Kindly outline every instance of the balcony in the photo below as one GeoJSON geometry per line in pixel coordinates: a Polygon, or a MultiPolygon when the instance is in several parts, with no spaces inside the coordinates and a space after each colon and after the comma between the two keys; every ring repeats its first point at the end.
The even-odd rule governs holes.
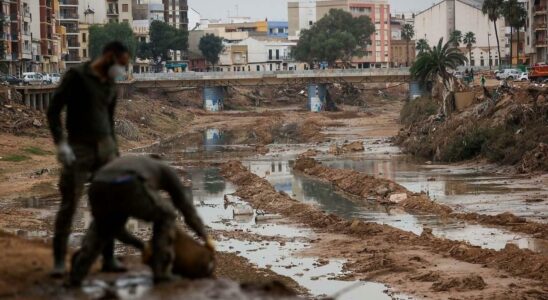
{"type": "Polygon", "coordinates": [[[108,9],[107,11],[107,15],[110,16],[115,16],[119,15],[118,9],[108,9]]]}
{"type": "Polygon", "coordinates": [[[77,26],[66,26],[66,33],[69,34],[78,34],[79,32],[79,30],[77,26]]]}
{"type": "Polygon", "coordinates": [[[61,13],[60,16],[60,20],[77,20],[79,19],[79,15],[76,13],[61,13]]]}
{"type": "Polygon", "coordinates": [[[80,42],[76,41],[70,41],[69,39],[67,47],[70,48],[80,48],[80,42]]]}
{"type": "Polygon", "coordinates": [[[535,6],[534,9],[534,15],[539,15],[546,14],[547,12],[547,8],[544,6],[538,5],[540,6],[535,6]]]}
{"type": "Polygon", "coordinates": [[[68,62],[81,62],[81,59],[79,55],[73,55],[69,54],[65,56],[65,61],[68,62]]]}
{"type": "Polygon", "coordinates": [[[78,0],[60,0],[59,4],[61,5],[59,6],[78,6],[78,0]]]}
{"type": "Polygon", "coordinates": [[[534,26],[535,31],[544,31],[548,29],[547,23],[545,22],[537,22],[539,23],[535,23],[534,26]]]}

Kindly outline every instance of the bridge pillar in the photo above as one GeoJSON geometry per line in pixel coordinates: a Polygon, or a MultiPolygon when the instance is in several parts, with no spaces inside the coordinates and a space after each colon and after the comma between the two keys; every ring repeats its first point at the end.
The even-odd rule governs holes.
{"type": "Polygon", "coordinates": [[[36,109],[37,107],[37,102],[36,104],[37,99],[36,98],[36,94],[32,93],[31,95],[30,93],[30,104],[31,104],[30,106],[32,109],[36,109]]]}
{"type": "Polygon", "coordinates": [[[204,109],[207,111],[217,112],[223,110],[224,102],[224,87],[204,87],[203,90],[204,109]]]}
{"type": "Polygon", "coordinates": [[[409,100],[413,100],[422,96],[424,91],[419,82],[417,81],[411,81],[409,84],[409,100]]]}
{"type": "Polygon", "coordinates": [[[43,95],[43,93],[38,93],[37,96],[36,107],[37,105],[37,110],[42,111],[44,110],[43,95]]]}
{"type": "Polygon", "coordinates": [[[32,96],[27,92],[25,93],[24,94],[24,102],[26,107],[30,107],[31,105],[31,100],[30,96],[32,96]]]}
{"type": "Polygon", "coordinates": [[[326,104],[327,87],[326,84],[319,84],[311,83],[308,87],[308,107],[310,111],[315,112],[320,112],[325,110],[326,104]]]}

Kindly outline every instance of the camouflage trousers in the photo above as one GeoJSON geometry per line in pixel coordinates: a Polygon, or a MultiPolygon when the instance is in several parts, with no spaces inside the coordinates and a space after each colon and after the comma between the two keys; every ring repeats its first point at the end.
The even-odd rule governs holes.
{"type": "MultiPolygon", "coordinates": [[[[76,157],[76,161],[70,166],[64,166],[61,173],[59,185],[62,198],[60,207],[57,213],[54,228],[53,248],[55,264],[59,266],[64,266],[65,256],[66,258],[68,240],[71,230],[74,215],[83,192],[85,183],[89,181],[92,175],[100,168],[119,155],[115,141],[110,137],[94,143],[86,142],[71,142],[69,143],[76,157]]],[[[114,259],[113,254],[113,244],[105,246],[104,258],[105,262],[110,262],[114,259]]]]}
{"type": "Polygon", "coordinates": [[[171,269],[174,258],[174,249],[173,245],[175,236],[176,210],[170,203],[160,198],[159,194],[148,187],[144,181],[135,174],[120,175],[114,182],[92,182],[89,191],[89,199],[94,220],[83,240],[81,249],[74,255],[70,278],[71,283],[77,285],[84,279],[99,254],[111,240],[116,239],[139,248],[143,248],[141,242],[126,231],[125,224],[130,217],[135,218],[153,223],[152,250],[153,255],[150,264],[156,281],[171,277],[171,269]]]}

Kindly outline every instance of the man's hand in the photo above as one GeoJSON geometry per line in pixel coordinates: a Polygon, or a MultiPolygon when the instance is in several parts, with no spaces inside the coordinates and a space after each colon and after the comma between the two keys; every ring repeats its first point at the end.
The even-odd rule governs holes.
{"type": "Polygon", "coordinates": [[[57,157],[59,162],[65,166],[70,166],[76,161],[76,157],[72,149],[68,144],[68,143],[64,141],[60,143],[59,143],[57,147],[57,157]]]}
{"type": "Polygon", "coordinates": [[[211,237],[207,236],[205,239],[205,247],[210,250],[210,251],[215,252],[215,243],[213,239],[211,237]]]}

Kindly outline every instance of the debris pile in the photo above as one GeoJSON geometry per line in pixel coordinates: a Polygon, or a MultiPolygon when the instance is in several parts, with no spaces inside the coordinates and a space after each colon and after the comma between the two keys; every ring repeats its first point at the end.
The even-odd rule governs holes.
{"type": "Polygon", "coordinates": [[[548,171],[548,164],[544,163],[546,155],[546,146],[542,146],[548,143],[548,103],[545,99],[548,95],[548,88],[517,85],[511,88],[505,89],[499,88],[495,91],[479,90],[475,91],[475,99],[472,104],[461,111],[455,112],[448,116],[442,115],[436,100],[431,98],[421,98],[407,103],[402,111],[401,120],[404,126],[395,141],[408,153],[431,160],[453,162],[473,159],[479,157],[500,164],[516,165],[521,172],[542,171],[548,171]]]}
{"type": "Polygon", "coordinates": [[[47,120],[44,112],[38,111],[17,103],[12,102],[11,104],[6,104],[0,105],[0,131],[6,133],[18,135],[47,136],[48,132],[47,127],[47,120]]]}

